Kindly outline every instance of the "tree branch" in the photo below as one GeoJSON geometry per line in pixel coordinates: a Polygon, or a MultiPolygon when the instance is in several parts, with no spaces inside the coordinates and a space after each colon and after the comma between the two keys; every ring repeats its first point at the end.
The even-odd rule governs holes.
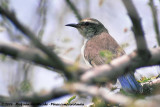
{"type": "Polygon", "coordinates": [[[6,9],[4,10],[0,5],[0,14],[1,14],[8,18],[16,27],[30,39],[34,45],[44,52],[51,60],[49,60],[51,64],[52,63],[53,64],[55,69],[59,69],[59,70],[63,71],[63,72],[68,79],[69,79],[73,78],[72,74],[70,72],[65,66],[65,65],[55,53],[51,51],[45,46],[37,39],[35,34],[32,32],[26,27],[19,22],[16,17],[14,13],[11,12],[6,9]]]}
{"type": "Polygon", "coordinates": [[[8,97],[0,96],[0,101],[1,103],[10,102],[19,102],[23,101],[30,102],[33,104],[38,104],[39,102],[39,104],[43,103],[52,99],[57,99],[55,98],[61,97],[65,95],[69,94],[69,92],[63,89],[59,88],[55,89],[52,90],[52,91],[45,95],[34,94],[29,96],[18,96],[8,97]]]}
{"type": "Polygon", "coordinates": [[[150,0],[149,4],[151,8],[153,19],[154,28],[156,33],[157,40],[159,47],[160,45],[160,34],[158,24],[159,24],[158,21],[158,17],[156,8],[153,2],[153,0],[150,0]]]}
{"type": "Polygon", "coordinates": [[[70,0],[66,0],[66,2],[70,7],[71,9],[74,13],[79,21],[83,20],[82,19],[82,18],[76,7],[74,5],[70,0]]]}
{"type": "MultiPolygon", "coordinates": [[[[132,104],[136,105],[136,102],[140,101],[138,100],[134,100],[133,98],[129,97],[119,94],[115,94],[106,88],[104,87],[99,88],[99,87],[92,85],[88,85],[81,83],[73,83],[71,84],[67,84],[65,85],[61,88],[57,88],[52,90],[52,91],[45,95],[40,95],[35,93],[35,94],[27,96],[16,96],[10,97],[0,96],[0,103],[11,102],[19,102],[23,101],[30,102],[33,104],[41,104],[49,100],[55,99],[71,93],[76,93],[81,95],[85,95],[87,96],[89,95],[93,97],[98,97],[98,96],[105,100],[107,102],[113,103],[115,104],[119,104],[125,106],[134,105],[132,104]]],[[[158,84],[159,87],[160,83],[160,79],[156,79],[158,80],[153,80],[155,81],[145,83],[145,85],[150,85],[150,87],[152,87],[158,84]]],[[[148,101],[150,102],[143,100],[146,102],[146,106],[147,104],[151,104],[151,102],[157,104],[156,102],[148,101]]],[[[141,103],[137,105],[140,106],[141,103]]],[[[143,85],[144,87],[144,84],[143,85]]]]}
{"type": "Polygon", "coordinates": [[[149,59],[149,52],[147,47],[147,43],[146,42],[144,33],[143,28],[141,23],[141,19],[136,10],[135,6],[133,4],[132,0],[122,0],[124,5],[125,5],[126,8],[129,16],[131,19],[133,25],[132,29],[134,33],[136,42],[139,55],[143,56],[145,59],[149,59]],[[145,56],[144,54],[145,52],[145,56]]]}
{"type": "Polygon", "coordinates": [[[129,98],[129,97],[118,94],[115,94],[111,92],[111,91],[106,88],[102,87],[100,88],[96,86],[92,85],[88,85],[81,83],[74,83],[72,84],[66,84],[66,89],[72,91],[73,93],[77,93],[78,94],[87,96],[89,95],[93,97],[98,97],[98,96],[102,98],[106,101],[111,103],[118,104],[126,105],[127,103],[131,102],[131,98],[129,98]]]}
{"type": "MultiPolygon", "coordinates": [[[[116,80],[119,76],[124,74],[130,71],[134,71],[137,68],[143,67],[147,66],[158,65],[160,64],[160,48],[155,48],[149,51],[148,50],[146,42],[144,37],[144,33],[140,22],[140,18],[133,5],[131,1],[123,0],[126,7],[128,11],[134,26],[133,27],[137,43],[138,52],[135,51],[129,55],[125,55],[112,61],[110,64],[106,65],[99,66],[95,68],[92,69],[81,76],[81,80],[84,82],[94,83],[95,82],[106,82],[112,80],[116,80]],[[141,51],[151,53],[151,57],[147,62],[140,56],[139,55],[139,54],[143,55],[141,51]]],[[[5,44],[0,42],[0,52],[6,55],[9,55],[15,58],[19,58],[35,62],[35,63],[43,65],[48,66],[64,71],[65,74],[68,79],[74,78],[73,77],[72,73],[68,72],[71,70],[67,70],[68,66],[73,66],[74,64],[62,62],[60,58],[54,53],[53,53],[36,38],[36,35],[20,23],[14,15],[14,14],[0,7],[0,14],[4,15],[5,16],[11,21],[12,21],[15,26],[23,32],[26,36],[30,38],[34,45],[40,49],[31,48],[15,45],[14,46],[10,46],[10,44],[5,44]]],[[[66,88],[70,89],[68,91],[60,89],[56,90],[54,90],[50,93],[46,95],[42,96],[35,94],[31,96],[23,96],[11,98],[7,98],[0,96],[0,102],[7,102],[28,101],[32,103],[32,104],[37,103],[42,103],[49,100],[68,94],[70,92],[74,92],[72,91],[86,93],[93,96],[99,96],[106,100],[107,101],[109,101],[113,103],[120,103],[123,105],[127,106],[133,104],[133,99],[118,94],[114,94],[110,95],[108,93],[109,91],[103,88],[101,89],[95,86],[90,86],[83,84],[72,84],[66,88]]],[[[84,67],[77,67],[75,71],[79,71],[75,73],[77,74],[79,73],[83,73],[88,70],[84,67]]],[[[145,101],[146,106],[147,105],[152,103],[151,102],[145,101]]],[[[70,8],[76,8],[71,5],[70,8]]],[[[78,17],[79,21],[81,18],[79,15],[78,17]]],[[[73,9],[74,12],[77,9],[73,9]]],[[[79,13],[74,13],[77,14],[79,13]]]]}
{"type": "Polygon", "coordinates": [[[80,94],[88,96],[89,95],[93,97],[98,97],[98,96],[102,98],[104,101],[109,102],[112,104],[120,104],[120,106],[125,106],[127,107],[133,105],[131,106],[140,107],[143,105],[146,106],[155,104],[153,105],[159,105],[158,102],[154,101],[154,99],[150,100],[146,100],[148,101],[142,99],[138,100],[140,99],[136,99],[136,100],[130,97],[119,94],[115,94],[111,92],[111,91],[104,87],[99,88],[99,87],[91,85],[90,87],[90,85],[86,85],[82,83],[75,83],[71,84],[68,84],[65,86],[67,90],[80,94]]]}
{"type": "MultiPolygon", "coordinates": [[[[104,90],[99,90],[99,88],[95,86],[91,87],[84,84],[82,85],[74,85],[72,84],[69,88],[72,88],[68,90],[67,92],[65,88],[67,88],[69,87],[64,87],[64,88],[65,90],[58,91],[54,90],[50,93],[44,96],[41,96],[36,94],[29,96],[14,96],[14,98],[11,98],[0,96],[0,101],[3,102],[9,102],[28,101],[33,103],[31,104],[38,103],[42,103],[49,100],[65,95],[71,93],[73,93],[73,90],[78,93],[87,93],[87,95],[98,96],[99,96],[105,100],[116,104],[128,105],[131,103],[127,103],[133,101],[129,98],[118,94],[111,95],[113,94],[108,95],[109,91],[102,89],[104,90]]],[[[25,59],[26,60],[35,62],[35,63],[47,66],[51,66],[53,65],[48,62],[49,58],[43,52],[38,49],[34,48],[31,48],[23,46],[16,44],[7,44],[0,42],[0,52],[7,55],[10,55],[15,58],[25,59]]],[[[141,60],[142,59],[137,60],[136,56],[137,55],[136,52],[133,52],[132,54],[128,56],[126,55],[121,58],[118,59],[113,61],[109,66],[110,66],[112,71],[110,71],[111,73],[116,74],[113,70],[115,70],[113,66],[115,66],[116,62],[117,61],[120,60],[121,61],[125,59],[125,61],[134,61],[132,62],[125,62],[128,63],[129,67],[133,67],[129,65],[138,65],[137,62],[138,61],[140,64],[141,60]],[[130,64],[130,63],[134,63],[135,64],[130,64]]],[[[156,63],[160,61],[160,48],[155,48],[151,50],[152,56],[153,56],[148,64],[153,65],[151,64],[156,63]],[[154,61],[153,63],[151,62],[154,61]]],[[[147,85],[148,89],[154,88],[155,89],[150,91],[153,92],[154,92],[154,90],[158,89],[159,83],[160,85],[159,79],[157,79],[151,82],[145,83],[145,85],[143,85],[143,88],[146,88],[147,85]]],[[[104,69],[102,66],[95,68],[94,68],[90,71],[89,71],[85,73],[92,72],[93,72],[94,75],[98,75],[98,79],[100,78],[103,79],[99,76],[103,71],[101,70],[108,70],[105,68],[109,65],[104,65],[104,69]],[[98,71],[100,74],[96,74],[98,71]]],[[[123,67],[124,63],[118,62],[117,63],[120,64],[116,66],[118,67],[117,69],[121,71],[122,70],[123,71],[123,67]],[[122,67],[122,69],[120,68],[121,67],[122,67]]],[[[82,70],[78,72],[84,72],[88,69],[86,68],[84,69],[83,67],[81,68],[78,67],[79,70],[82,70]]],[[[69,63],[66,61],[64,61],[68,63],[65,63],[65,64],[70,66],[74,64],[73,63],[69,63]]],[[[103,74],[104,77],[110,77],[110,73],[109,75],[107,74],[105,75],[103,74]]],[[[109,79],[113,79],[114,76],[112,75],[111,74],[112,78],[109,79]]]]}
{"type": "Polygon", "coordinates": [[[151,57],[147,62],[140,57],[142,56],[139,56],[137,51],[135,51],[128,55],[124,55],[121,57],[114,59],[116,60],[111,61],[111,63],[106,65],[99,66],[92,69],[81,76],[81,80],[84,82],[93,83],[97,82],[99,83],[103,82],[102,83],[113,80],[116,80],[119,76],[124,74],[128,72],[134,71],[135,69],[149,66],[158,65],[160,64],[160,48],[154,48],[150,50],[151,56],[151,57]]]}
{"type": "Polygon", "coordinates": [[[143,94],[146,95],[155,95],[160,94],[159,88],[160,90],[159,86],[160,88],[160,78],[155,78],[157,79],[154,79],[144,83],[142,83],[143,89],[143,94]]]}
{"type": "MultiPolygon", "coordinates": [[[[160,48],[154,48],[150,50],[152,56],[151,59],[147,62],[143,60],[140,56],[139,57],[136,51],[135,51],[129,55],[125,55],[114,60],[109,64],[107,65],[98,66],[89,70],[89,69],[87,66],[79,64],[80,65],[76,65],[76,67],[72,73],[76,73],[73,75],[77,75],[77,80],[79,79],[82,74],[81,80],[85,82],[102,82],[112,80],[116,80],[116,78],[128,72],[128,71],[132,71],[137,68],[155,65],[159,65],[160,63],[160,48]]],[[[41,51],[39,49],[26,47],[27,46],[23,46],[16,44],[8,44],[0,42],[0,53],[7,55],[9,55],[14,58],[18,59],[22,59],[33,62],[37,64],[43,65],[46,66],[53,67],[52,63],[49,62],[50,58],[41,51]]],[[[68,68],[74,66],[74,62],[69,61],[63,58],[62,59],[63,61],[68,68]]]]}
{"type": "MultiPolygon", "coordinates": [[[[36,63],[37,64],[38,64],[49,67],[54,68],[54,64],[49,62],[52,62],[50,61],[51,59],[44,53],[40,50],[36,48],[24,46],[18,45],[20,44],[10,43],[6,43],[0,42],[0,53],[11,56],[12,57],[16,59],[21,59],[36,63]]],[[[81,64],[77,65],[75,69],[74,69],[76,74],[77,71],[78,73],[82,73],[88,69],[88,67],[83,65],[79,65],[81,64]]],[[[74,62],[67,60],[63,58],[61,58],[61,59],[65,64],[67,68],[73,67],[74,66],[74,62]]]]}

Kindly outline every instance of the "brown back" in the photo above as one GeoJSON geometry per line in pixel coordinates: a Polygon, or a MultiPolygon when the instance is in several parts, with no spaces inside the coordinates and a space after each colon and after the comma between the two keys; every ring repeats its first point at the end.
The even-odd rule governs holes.
{"type": "Polygon", "coordinates": [[[116,58],[117,57],[121,56],[125,54],[124,50],[122,49],[114,39],[115,38],[113,38],[106,32],[101,33],[100,35],[92,37],[91,39],[86,42],[86,45],[84,51],[84,57],[92,66],[101,65],[109,62],[107,61],[111,59],[109,57],[105,57],[101,55],[100,54],[101,51],[105,51],[109,52],[108,51],[112,53],[113,55],[112,59],[116,58]]]}

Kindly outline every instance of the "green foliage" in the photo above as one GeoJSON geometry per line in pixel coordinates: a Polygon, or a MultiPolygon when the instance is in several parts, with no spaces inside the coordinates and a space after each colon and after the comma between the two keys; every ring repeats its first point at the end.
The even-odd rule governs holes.
{"type": "Polygon", "coordinates": [[[70,40],[72,39],[65,37],[67,38],[64,38],[63,42],[67,43],[72,41],[70,40]]]}
{"type": "Polygon", "coordinates": [[[0,54],[0,60],[5,61],[6,57],[6,55],[0,54]]]}
{"type": "Polygon", "coordinates": [[[93,97],[93,100],[92,100],[94,103],[95,104],[90,107],[105,107],[110,106],[106,104],[105,101],[98,97],[93,97]]]}
{"type": "Polygon", "coordinates": [[[121,45],[122,50],[123,49],[129,46],[129,44],[128,43],[124,43],[122,44],[121,45]]]}
{"type": "Polygon", "coordinates": [[[113,87],[112,86],[111,91],[113,91],[117,89],[116,85],[115,87],[113,87]]]}
{"type": "Polygon", "coordinates": [[[107,59],[106,62],[107,64],[110,63],[114,56],[115,58],[115,55],[110,51],[108,50],[104,50],[99,52],[100,56],[107,59]]]}
{"type": "Polygon", "coordinates": [[[76,71],[78,69],[81,56],[82,55],[78,55],[73,65],[67,67],[68,70],[72,72],[76,71]]]}
{"type": "Polygon", "coordinates": [[[120,89],[120,93],[126,96],[132,97],[133,98],[137,98],[135,99],[139,98],[140,99],[144,99],[145,98],[144,93],[145,92],[141,93],[129,93],[125,91],[122,89],[120,89]]]}
{"type": "MultiPolygon", "coordinates": [[[[0,26],[0,32],[3,32],[7,29],[5,27],[0,26]]],[[[1,26],[3,24],[1,23],[0,23],[1,26]]]]}
{"type": "Polygon", "coordinates": [[[93,97],[93,100],[91,100],[95,103],[90,107],[119,107],[119,104],[114,104],[104,101],[102,98],[98,97],[93,97]]]}
{"type": "Polygon", "coordinates": [[[143,83],[151,81],[152,79],[156,79],[159,75],[158,76],[152,77],[151,78],[143,77],[139,80],[138,81],[138,82],[143,83]]]}
{"type": "Polygon", "coordinates": [[[67,104],[69,104],[77,97],[75,95],[73,96],[67,100],[67,104]]]}
{"type": "Polygon", "coordinates": [[[147,82],[151,80],[151,78],[142,77],[139,81],[138,79],[138,82],[143,83],[147,82]]]}
{"type": "Polygon", "coordinates": [[[128,96],[132,96],[133,98],[134,94],[129,93],[125,91],[122,89],[120,89],[120,93],[125,95],[128,96]]]}
{"type": "Polygon", "coordinates": [[[103,77],[99,78],[97,78],[93,80],[93,81],[102,85],[105,84],[108,79],[109,78],[103,77]]]}
{"type": "Polygon", "coordinates": [[[4,8],[8,8],[9,6],[8,7],[9,1],[10,0],[1,0],[0,2],[3,7],[4,8]]]}
{"type": "Polygon", "coordinates": [[[30,91],[32,87],[30,82],[26,80],[22,82],[20,86],[20,89],[25,93],[30,91]]]}
{"type": "Polygon", "coordinates": [[[121,44],[120,48],[118,50],[119,53],[123,52],[124,48],[128,47],[130,45],[128,43],[125,43],[121,44]]]}

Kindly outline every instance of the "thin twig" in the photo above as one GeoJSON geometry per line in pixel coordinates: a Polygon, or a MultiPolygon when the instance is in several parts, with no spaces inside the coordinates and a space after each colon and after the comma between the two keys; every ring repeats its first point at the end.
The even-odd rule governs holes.
{"type": "Polygon", "coordinates": [[[44,0],[41,0],[37,9],[37,12],[39,16],[39,20],[37,21],[41,22],[36,24],[39,26],[36,26],[40,28],[40,29],[38,33],[38,38],[41,42],[42,38],[42,37],[45,31],[45,28],[47,20],[46,18],[47,16],[47,12],[48,8],[47,7],[48,1],[44,0]]]}
{"type": "Polygon", "coordinates": [[[82,18],[76,7],[74,5],[70,0],[66,0],[67,4],[69,5],[71,9],[74,13],[79,21],[83,20],[82,19],[82,18]]]}
{"type": "MultiPolygon", "coordinates": [[[[54,66],[54,64],[50,63],[50,58],[40,50],[36,48],[24,46],[14,43],[6,43],[0,42],[0,53],[6,55],[8,55],[14,58],[15,59],[20,59],[25,60],[30,62],[34,62],[36,64],[46,66],[50,68],[53,68],[54,66]]],[[[77,65],[76,69],[75,67],[75,72],[79,73],[78,72],[84,73],[83,72],[88,69],[88,67],[83,65],[77,65]]],[[[74,66],[74,62],[67,60],[66,59],[61,57],[61,59],[65,64],[68,68],[74,66]]]]}
{"type": "Polygon", "coordinates": [[[157,12],[156,8],[153,2],[153,0],[150,0],[149,4],[151,8],[153,19],[154,29],[156,33],[157,40],[159,47],[160,45],[160,35],[159,26],[157,25],[159,25],[157,12]]]}
{"type": "Polygon", "coordinates": [[[65,65],[55,53],[51,51],[45,46],[37,39],[35,34],[32,32],[26,27],[19,22],[16,17],[14,13],[11,12],[6,9],[4,10],[0,5],[0,14],[1,14],[8,18],[16,27],[30,39],[34,45],[44,52],[46,54],[47,54],[48,57],[51,58],[50,63],[52,63],[53,64],[55,69],[59,69],[59,70],[63,71],[63,72],[68,79],[72,79],[72,75],[65,66],[65,65]]]}
{"type": "Polygon", "coordinates": [[[124,5],[125,5],[126,8],[129,16],[131,20],[133,25],[132,28],[133,31],[135,36],[137,47],[139,55],[140,55],[147,60],[148,59],[150,58],[150,55],[148,50],[146,41],[145,36],[141,22],[141,20],[140,16],[139,16],[137,11],[132,1],[133,0],[122,0],[124,5]]]}

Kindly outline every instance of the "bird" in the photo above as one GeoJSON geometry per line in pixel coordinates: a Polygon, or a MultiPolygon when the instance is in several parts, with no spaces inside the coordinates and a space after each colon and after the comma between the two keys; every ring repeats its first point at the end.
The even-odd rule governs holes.
{"type": "MultiPolygon", "coordinates": [[[[80,22],[75,24],[75,23],[68,24],[65,26],[68,26],[76,28],[84,38],[84,44],[81,49],[81,52],[85,62],[93,67],[101,65],[108,63],[112,60],[125,54],[125,52],[119,45],[115,39],[110,35],[108,31],[102,23],[96,19],[92,18],[87,18],[80,21],[80,22]]],[[[141,85],[136,80],[133,72],[130,72],[128,73],[118,77],[118,79],[121,85],[123,90],[130,93],[142,93],[143,90],[141,85]]]]}

